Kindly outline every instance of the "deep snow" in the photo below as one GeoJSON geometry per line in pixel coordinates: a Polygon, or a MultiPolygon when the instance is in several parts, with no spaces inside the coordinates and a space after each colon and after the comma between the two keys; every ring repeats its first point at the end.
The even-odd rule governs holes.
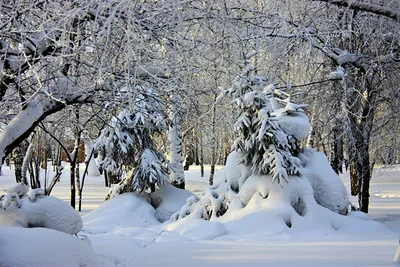
{"type": "MultiPolygon", "coordinates": [[[[381,168],[375,171],[371,184],[371,196],[370,217],[355,213],[350,216],[359,217],[367,221],[358,220],[359,224],[351,224],[343,231],[329,232],[319,229],[312,232],[290,231],[286,229],[279,231],[268,231],[274,229],[262,215],[255,213],[240,225],[232,226],[218,222],[208,222],[201,220],[195,220],[190,222],[180,221],[170,224],[161,224],[157,221],[148,221],[141,225],[137,225],[137,213],[133,212],[134,206],[142,203],[134,209],[141,210],[146,215],[155,213],[148,201],[141,202],[140,198],[127,195],[120,197],[120,212],[112,212],[101,214],[105,220],[109,216],[110,221],[103,220],[104,229],[95,229],[102,225],[93,221],[102,217],[92,215],[100,212],[105,206],[82,218],[84,222],[84,233],[90,240],[98,261],[104,266],[190,266],[218,266],[222,265],[237,266],[294,266],[392,266],[392,261],[397,249],[400,227],[400,166],[392,168],[381,168]],[[371,218],[385,224],[390,230],[380,224],[370,221],[371,218]],[[123,224],[130,221],[130,225],[123,224]],[[242,228],[242,232],[236,231],[242,228]]],[[[103,177],[89,177],[86,181],[83,197],[83,215],[100,205],[109,189],[103,186],[103,177]]],[[[209,168],[206,168],[205,177],[201,178],[199,168],[191,166],[191,170],[185,173],[187,188],[196,194],[200,194],[203,189],[207,187],[209,168]]],[[[65,173],[51,194],[69,202],[68,173],[65,173]]],[[[0,176],[0,190],[13,184],[12,173],[7,166],[3,166],[4,176],[0,176]]],[[[28,237],[18,243],[31,247],[36,244],[43,246],[52,243],[43,239],[33,239],[28,237]]],[[[215,183],[224,177],[222,167],[218,167],[216,172],[215,183]]],[[[340,176],[349,192],[348,173],[340,176]]],[[[144,216],[148,220],[152,216],[144,216]]],[[[351,198],[354,204],[356,198],[351,198]]]]}

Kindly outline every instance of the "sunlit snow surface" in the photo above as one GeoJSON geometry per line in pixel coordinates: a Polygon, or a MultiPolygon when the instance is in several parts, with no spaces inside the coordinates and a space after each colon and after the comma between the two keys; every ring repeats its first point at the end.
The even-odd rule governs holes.
{"type": "MultiPolygon", "coordinates": [[[[229,226],[225,227],[223,223],[202,221],[180,222],[172,224],[161,224],[151,219],[155,213],[145,200],[135,197],[120,197],[119,201],[120,211],[113,212],[102,207],[102,216],[109,214],[109,222],[102,220],[96,226],[94,213],[83,218],[87,232],[81,232],[89,237],[98,261],[104,266],[221,266],[339,266],[392,266],[392,261],[397,249],[400,227],[400,166],[377,169],[371,182],[371,191],[370,214],[372,219],[384,223],[390,230],[385,227],[366,221],[368,217],[360,219],[355,233],[348,231],[339,231],[335,234],[322,231],[293,232],[291,228],[278,231],[261,216],[255,216],[251,223],[239,226],[247,229],[240,234],[231,234],[229,226]],[[122,215],[123,211],[134,213],[122,215]],[[141,216],[139,220],[134,214],[141,216]],[[124,203],[125,199],[131,203],[124,203]]],[[[83,216],[100,205],[108,191],[102,177],[89,177],[86,180],[83,196],[83,216]]],[[[206,167],[205,177],[200,177],[199,167],[191,167],[191,171],[185,172],[187,189],[198,195],[206,187],[209,176],[209,168],[206,167]]],[[[69,175],[67,171],[54,189],[52,195],[69,202],[69,175]]],[[[0,176],[0,191],[13,184],[12,170],[3,165],[4,176],[0,176]]],[[[17,244],[27,244],[25,248],[18,248],[23,259],[26,250],[36,242],[46,244],[46,240],[34,239],[26,234],[26,241],[17,244]]],[[[215,181],[223,179],[223,169],[219,167],[216,174],[215,181]]],[[[348,173],[340,176],[349,192],[348,173]]],[[[40,254],[40,258],[51,257],[51,255],[40,254]]],[[[19,238],[23,239],[25,235],[20,233],[19,238]]],[[[352,202],[356,204],[356,198],[352,197],[352,202]]],[[[47,265],[44,259],[42,267],[47,265]]]]}

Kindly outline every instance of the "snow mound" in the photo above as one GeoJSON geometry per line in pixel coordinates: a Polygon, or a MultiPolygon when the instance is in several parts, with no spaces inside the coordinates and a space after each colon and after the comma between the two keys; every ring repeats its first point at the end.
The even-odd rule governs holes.
{"type": "Polygon", "coordinates": [[[55,197],[49,196],[38,196],[33,203],[28,196],[23,196],[19,206],[17,202],[12,201],[6,209],[0,209],[0,226],[12,226],[33,227],[43,227],[63,232],[69,234],[77,234],[82,228],[82,220],[78,212],[76,211],[70,206],[63,201],[55,197]]]}
{"type": "Polygon", "coordinates": [[[346,189],[344,185],[338,176],[331,167],[325,154],[321,152],[317,152],[312,149],[305,149],[298,155],[304,168],[304,175],[309,181],[313,188],[315,200],[316,200],[318,204],[340,214],[346,214],[350,203],[346,189]]]}
{"type": "Polygon", "coordinates": [[[227,231],[223,224],[219,222],[207,221],[198,219],[194,220],[183,219],[179,221],[172,223],[166,225],[165,230],[170,231],[177,231],[180,235],[184,236],[193,240],[207,240],[214,239],[223,235],[227,234],[227,231]]]}
{"type": "MultiPolygon", "coordinates": [[[[226,168],[233,168],[225,171],[225,180],[206,189],[200,198],[190,197],[180,211],[171,216],[171,221],[183,222],[179,224],[191,231],[190,221],[196,222],[200,219],[223,223],[229,235],[254,238],[262,240],[279,237],[308,239],[323,235],[346,235],[350,233],[380,233],[390,231],[382,224],[371,220],[369,216],[354,212],[345,217],[349,203],[346,190],[342,182],[330,167],[324,154],[310,150],[306,150],[301,153],[303,175],[288,175],[288,183],[274,183],[270,175],[251,174],[250,168],[242,164],[235,164],[236,153],[232,153],[228,159],[226,168]]],[[[192,230],[197,233],[201,234],[201,230],[192,230]]],[[[180,234],[185,234],[181,229],[180,234]]]]}
{"type": "Polygon", "coordinates": [[[126,194],[119,195],[106,202],[99,207],[83,217],[84,227],[83,232],[94,234],[101,233],[107,233],[119,228],[138,227],[147,227],[159,224],[159,222],[155,217],[156,210],[149,204],[150,200],[147,194],[125,193],[126,194]]]}
{"type": "Polygon", "coordinates": [[[163,222],[169,220],[172,214],[180,210],[181,207],[185,204],[187,199],[193,195],[191,192],[177,188],[173,186],[168,184],[167,186],[163,187],[156,191],[150,194],[151,202],[152,206],[156,209],[155,217],[158,221],[163,222]]]}
{"type": "Polygon", "coordinates": [[[89,245],[83,241],[73,236],[49,229],[38,228],[32,229],[27,229],[15,227],[0,227],[0,266],[36,267],[48,267],[52,266],[67,267],[75,266],[96,267],[100,266],[95,254],[89,245]]]}
{"type": "Polygon", "coordinates": [[[313,189],[308,180],[304,177],[290,176],[290,183],[280,185],[272,182],[269,177],[258,175],[251,175],[245,182],[241,188],[238,197],[243,204],[243,208],[239,208],[229,209],[222,217],[213,217],[212,221],[222,222],[229,233],[240,236],[253,236],[258,239],[282,238],[282,236],[293,238],[310,239],[314,236],[356,233],[363,233],[376,232],[380,233],[390,231],[382,224],[371,220],[368,215],[358,212],[354,212],[347,216],[343,216],[324,207],[315,201],[313,189]],[[267,187],[269,191],[264,191],[267,187]]]}

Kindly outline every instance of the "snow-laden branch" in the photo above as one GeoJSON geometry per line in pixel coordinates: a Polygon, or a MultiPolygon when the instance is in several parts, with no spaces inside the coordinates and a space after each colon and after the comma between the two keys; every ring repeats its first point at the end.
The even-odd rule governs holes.
{"type": "Polygon", "coordinates": [[[43,88],[36,96],[36,97],[26,103],[26,108],[20,111],[18,115],[14,117],[0,134],[0,157],[3,163],[6,156],[27,137],[29,136],[36,126],[48,116],[56,112],[61,110],[68,105],[76,103],[87,103],[92,102],[94,98],[90,91],[84,91],[75,86],[74,82],[64,77],[57,80],[57,81],[43,88]],[[53,96],[52,98],[48,97],[49,93],[53,96]]]}
{"type": "Polygon", "coordinates": [[[339,6],[346,7],[356,10],[358,10],[368,12],[379,15],[385,16],[395,20],[400,23],[400,10],[396,10],[392,8],[374,4],[355,1],[349,0],[313,0],[316,1],[325,2],[339,6]]]}

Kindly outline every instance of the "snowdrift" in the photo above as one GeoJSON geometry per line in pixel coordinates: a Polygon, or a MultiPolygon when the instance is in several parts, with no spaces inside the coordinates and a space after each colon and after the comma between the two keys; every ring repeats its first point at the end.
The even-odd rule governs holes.
{"type": "Polygon", "coordinates": [[[53,266],[66,267],[82,266],[89,267],[96,267],[100,266],[95,254],[89,245],[76,237],[57,231],[42,228],[26,229],[18,227],[0,227],[0,266],[36,267],[49,267],[53,266]]]}
{"type": "Polygon", "coordinates": [[[188,197],[193,196],[190,192],[168,185],[150,194],[144,193],[140,194],[134,193],[127,193],[116,196],[103,204],[98,208],[83,217],[84,225],[84,232],[92,234],[117,232],[121,233],[121,229],[125,229],[130,228],[130,232],[134,227],[138,232],[137,228],[145,228],[159,224],[169,219],[171,215],[180,209],[183,205],[188,197]]]}

